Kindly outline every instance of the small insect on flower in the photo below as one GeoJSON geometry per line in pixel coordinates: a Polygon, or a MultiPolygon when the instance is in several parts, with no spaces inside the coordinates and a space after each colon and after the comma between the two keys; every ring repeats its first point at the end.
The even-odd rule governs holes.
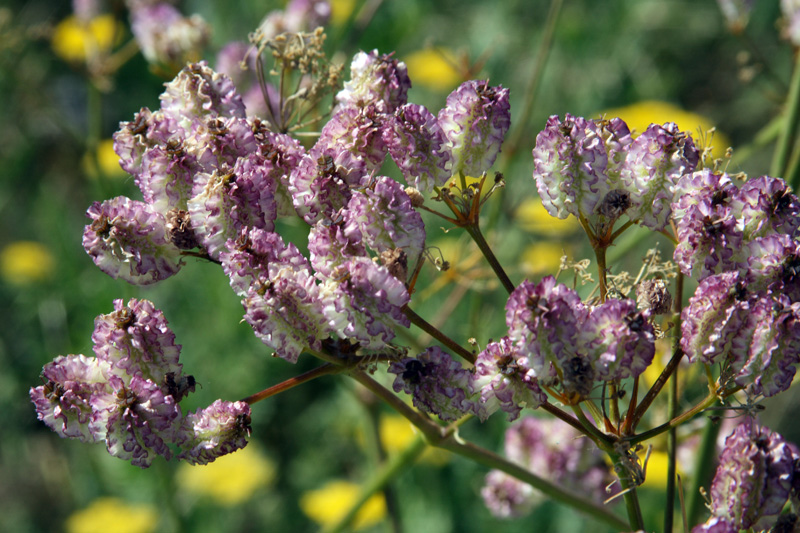
{"type": "Polygon", "coordinates": [[[177,403],[179,401],[190,393],[195,391],[197,383],[193,375],[182,376],[176,380],[175,372],[168,372],[165,376],[164,381],[168,392],[177,403]]]}
{"type": "Polygon", "coordinates": [[[406,363],[405,368],[401,375],[402,379],[413,385],[417,385],[420,383],[426,372],[425,365],[418,360],[412,359],[406,363]]]}

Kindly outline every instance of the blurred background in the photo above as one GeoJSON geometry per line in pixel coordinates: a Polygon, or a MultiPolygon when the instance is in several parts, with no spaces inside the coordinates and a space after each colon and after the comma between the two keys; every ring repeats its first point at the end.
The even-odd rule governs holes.
{"type": "MultiPolygon", "coordinates": [[[[112,311],[114,298],[148,298],[163,310],[180,343],[185,371],[195,376],[201,387],[185,401],[191,410],[218,399],[237,400],[316,366],[308,357],[293,365],[275,358],[242,322],[242,308],[219,267],[190,259],[180,275],[150,288],[134,287],[100,273],[80,245],[86,210],[92,203],[120,195],[141,199],[132,179],[121,171],[109,143],[112,134],[143,106],[157,110],[164,80],[133,47],[127,14],[108,3],[110,29],[97,28],[99,46],[124,53],[125,62],[101,80],[89,78],[80,36],[64,25],[72,14],[69,2],[6,0],[0,10],[0,406],[0,532],[168,531],[315,531],[346,507],[380,460],[380,449],[397,454],[414,436],[410,426],[344,378],[325,377],[253,406],[253,438],[247,449],[203,468],[158,460],[146,471],[109,456],[103,446],[62,440],[37,419],[27,391],[38,384],[41,367],[59,354],[92,354],[93,317],[112,311]]],[[[348,66],[355,51],[377,49],[407,62],[413,85],[408,99],[437,112],[460,81],[480,77],[511,89],[512,126],[517,136],[494,167],[505,174],[506,186],[486,204],[486,234],[514,283],[555,273],[564,252],[575,260],[592,256],[578,226],[549,218],[537,200],[531,154],[536,135],[550,115],[621,116],[640,132],[651,122],[675,121],[698,139],[713,125],[716,157],[734,147],[727,171],[767,174],[777,131],[774,122],[787,93],[793,61],[791,45],[781,40],[778,1],[758,1],[743,31],[733,32],[715,0],[565,0],[557,21],[541,78],[533,80],[550,6],[549,1],[411,0],[335,0],[328,32],[329,55],[348,66]]],[[[406,530],[430,533],[499,531],[583,531],[588,527],[580,515],[550,502],[526,517],[508,521],[493,517],[479,497],[486,469],[445,452],[427,453],[392,482],[385,498],[371,501],[355,525],[363,531],[391,531],[386,506],[406,530]]],[[[441,273],[426,267],[412,303],[417,312],[463,343],[472,336],[481,345],[504,334],[504,291],[465,234],[440,230],[441,221],[427,219],[429,244],[438,246],[453,268],[441,273]]],[[[213,29],[202,56],[213,65],[217,51],[230,40],[244,40],[268,12],[284,7],[279,0],[199,0],[180,3],[183,14],[200,14],[213,29]]],[[[499,415],[482,424],[472,420],[461,429],[463,437],[500,452],[507,423],[499,415]]],[[[610,254],[614,270],[637,272],[648,246],[633,233],[610,254]]],[[[649,523],[656,523],[663,497],[655,480],[641,491],[649,523]]],[[[430,341],[413,328],[400,342],[423,347],[430,341]]],[[[776,408],[771,426],[798,443],[776,408]]],[[[704,393],[702,379],[685,389],[686,405],[704,393]]],[[[666,260],[672,253],[665,240],[659,243],[666,260]]],[[[790,390],[783,401],[787,409],[795,403],[790,390]]]]}

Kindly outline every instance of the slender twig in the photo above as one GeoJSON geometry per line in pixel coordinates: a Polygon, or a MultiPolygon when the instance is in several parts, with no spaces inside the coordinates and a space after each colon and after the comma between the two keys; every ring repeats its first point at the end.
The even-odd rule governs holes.
{"type": "Polygon", "coordinates": [[[601,449],[607,452],[611,449],[614,450],[609,436],[601,432],[586,416],[578,405],[572,405],[571,407],[577,418],[588,432],[592,435],[595,441],[601,449]]]}
{"type": "Polygon", "coordinates": [[[638,398],[639,380],[639,376],[635,376],[629,402],[629,407],[626,414],[624,424],[620,434],[624,435],[629,435],[632,430],[633,418],[636,408],[638,398]]]}
{"type": "MultiPolygon", "coordinates": [[[[566,412],[560,409],[551,403],[548,402],[541,405],[540,408],[550,413],[591,439],[596,443],[598,443],[599,435],[588,430],[577,419],[566,412]]],[[[605,443],[610,445],[611,441],[609,437],[603,435],[605,443]]]]}
{"type": "Polygon", "coordinates": [[[662,372],[636,409],[631,426],[631,431],[635,430],[636,426],[669,379],[678,365],[683,356],[683,351],[677,346],[672,357],[662,372]]]}
{"type": "Polygon", "coordinates": [[[466,230],[474,240],[502,284],[509,294],[515,290],[515,286],[511,281],[500,264],[481,232],[478,224],[465,226],[466,230]]]}
{"type": "Polygon", "coordinates": [[[350,375],[401,415],[407,419],[425,434],[427,440],[431,442],[441,438],[442,434],[443,428],[427,417],[403,402],[399,397],[363,372],[355,372],[350,375]]]}
{"type": "Polygon", "coordinates": [[[475,354],[462,347],[456,342],[442,332],[413,311],[408,306],[403,306],[401,309],[411,322],[466,360],[471,363],[475,362],[476,358],[475,354]]]}
{"type": "Polygon", "coordinates": [[[342,372],[345,368],[330,363],[326,363],[318,367],[298,376],[291,378],[245,398],[241,400],[251,405],[255,403],[312,380],[325,375],[334,374],[342,372]]]}
{"type": "Polygon", "coordinates": [[[639,434],[629,437],[622,438],[631,444],[639,443],[650,439],[682,424],[688,421],[716,403],[719,399],[715,392],[711,392],[706,397],[693,407],[684,413],[657,427],[639,434]]]}

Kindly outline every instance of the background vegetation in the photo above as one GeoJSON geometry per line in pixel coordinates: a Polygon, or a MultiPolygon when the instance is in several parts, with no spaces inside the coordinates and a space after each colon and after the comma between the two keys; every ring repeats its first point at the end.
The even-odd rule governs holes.
{"type": "MultiPolygon", "coordinates": [[[[69,2],[8,0],[0,10],[0,365],[0,530],[19,533],[64,530],[70,516],[107,496],[142,506],[132,510],[136,516],[151,516],[159,531],[315,531],[319,526],[300,508],[308,493],[335,479],[363,483],[378,462],[373,429],[384,419],[384,447],[402,446],[408,432],[387,426],[391,414],[346,380],[328,376],[254,406],[252,454],[241,469],[192,477],[178,464],[161,461],[144,471],[109,456],[102,446],[62,440],[37,420],[27,390],[38,384],[40,368],[58,354],[90,353],[93,317],[111,311],[113,298],[148,298],[163,310],[183,348],[181,361],[202,386],[187,400],[193,409],[218,399],[239,399],[315,366],[303,357],[296,366],[274,358],[241,321],[242,309],[222,271],[212,265],[190,261],[179,276],[148,289],[111,280],[94,266],[79,244],[89,204],[121,194],[140,198],[131,179],[114,171],[99,171],[87,162],[87,141],[94,126],[106,140],[143,105],[156,109],[164,80],[151,73],[140,54],[130,59],[114,77],[112,89],[101,96],[99,119],[83,72],[55,55],[50,42],[53,27],[70,14],[69,2]],[[221,494],[202,490],[222,486],[221,494]]],[[[521,116],[543,34],[550,2],[522,0],[487,2],[479,0],[367,0],[374,13],[345,22],[349,2],[334,2],[335,22],[329,31],[332,54],[346,64],[357,49],[394,52],[403,60],[432,45],[448,49],[456,60],[455,68],[434,73],[432,83],[416,82],[408,99],[438,111],[449,92],[464,78],[482,76],[511,89],[512,125],[524,124],[516,150],[507,149],[496,168],[505,174],[507,187],[486,204],[490,238],[514,282],[555,272],[552,257],[564,249],[576,259],[590,256],[578,231],[541,218],[531,202],[536,196],[530,151],[549,114],[592,116],[643,101],[659,100],[707,118],[735,149],[728,171],[767,174],[775,135],[770,125],[785,98],[793,61],[791,47],[778,38],[778,1],[759,2],[743,35],[730,34],[714,0],[567,0],[562,8],[534,104],[527,116],[521,116]]],[[[441,455],[424,459],[395,479],[389,494],[406,531],[444,532],[521,531],[583,531],[582,516],[547,502],[531,516],[513,522],[494,518],[479,501],[485,469],[461,459],[441,455]]],[[[442,274],[428,268],[415,301],[415,310],[459,340],[475,337],[481,345],[504,334],[504,295],[483,262],[457,231],[445,235],[438,220],[428,223],[429,240],[440,246],[454,269],[442,274]]],[[[200,13],[214,28],[206,56],[212,64],[217,50],[229,40],[243,40],[267,11],[282,7],[278,1],[185,1],[183,13],[200,13]]],[[[505,423],[498,415],[485,423],[470,422],[462,429],[464,436],[501,452],[505,423]]],[[[795,415],[794,391],[787,392],[781,408],[768,411],[764,423],[799,443],[800,428],[784,423],[795,415]]],[[[645,248],[619,250],[614,269],[637,271],[645,248]]],[[[663,497],[657,487],[643,493],[653,524],[663,497]]],[[[387,521],[378,521],[366,530],[388,531],[387,521]]],[[[685,397],[703,394],[701,382],[694,394],[689,383],[685,397]]],[[[413,330],[406,342],[417,344],[419,331],[413,330]]],[[[346,505],[335,500],[314,507],[346,505]]]]}

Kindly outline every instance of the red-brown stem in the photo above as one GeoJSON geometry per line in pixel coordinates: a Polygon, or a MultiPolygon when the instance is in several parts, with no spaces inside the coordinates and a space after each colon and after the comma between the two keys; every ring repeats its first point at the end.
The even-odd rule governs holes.
{"type": "Polygon", "coordinates": [[[318,367],[298,376],[294,377],[261,391],[241,400],[251,405],[255,403],[322,376],[341,372],[345,369],[341,366],[335,365],[331,363],[326,363],[318,367]]]}
{"type": "Polygon", "coordinates": [[[626,414],[624,423],[621,434],[624,435],[628,435],[632,432],[633,418],[634,414],[635,414],[638,397],[639,380],[639,376],[635,376],[628,409],[626,414]]]}

